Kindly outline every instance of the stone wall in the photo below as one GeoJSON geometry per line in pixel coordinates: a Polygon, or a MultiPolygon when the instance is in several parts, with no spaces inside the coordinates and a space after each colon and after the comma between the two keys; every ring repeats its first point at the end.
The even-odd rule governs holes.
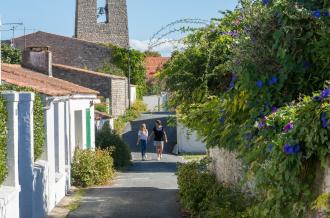
{"type": "Polygon", "coordinates": [[[27,47],[48,47],[52,54],[53,63],[71,66],[81,68],[93,70],[103,67],[105,63],[111,63],[111,51],[108,47],[104,46],[94,43],[63,36],[48,33],[39,31],[39,32],[34,33],[21,37],[15,39],[14,42],[15,46],[23,51],[27,47]]]}
{"type": "Polygon", "coordinates": [[[127,78],[125,77],[116,76],[94,72],[60,65],[53,65],[53,77],[61,79],[71,82],[100,92],[100,95],[106,98],[110,98],[110,111],[113,116],[118,116],[123,114],[128,106],[128,89],[127,78]]]}
{"type": "Polygon", "coordinates": [[[105,12],[107,13],[108,21],[104,23],[97,23],[97,0],[76,0],[76,17],[75,38],[81,39],[93,42],[112,43],[121,47],[128,47],[129,43],[128,30],[128,26],[127,9],[126,0],[107,0],[107,9],[105,12]]]}

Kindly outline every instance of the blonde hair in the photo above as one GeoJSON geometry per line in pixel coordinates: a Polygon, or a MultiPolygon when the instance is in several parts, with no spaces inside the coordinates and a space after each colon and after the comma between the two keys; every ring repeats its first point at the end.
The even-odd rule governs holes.
{"type": "Polygon", "coordinates": [[[140,131],[144,132],[142,133],[147,133],[147,128],[145,123],[144,123],[140,125],[140,131]]]}

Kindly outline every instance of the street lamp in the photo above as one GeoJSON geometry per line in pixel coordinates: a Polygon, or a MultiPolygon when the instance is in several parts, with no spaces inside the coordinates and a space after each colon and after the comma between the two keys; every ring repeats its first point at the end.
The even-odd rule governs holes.
{"type": "Polygon", "coordinates": [[[131,80],[131,60],[130,47],[128,47],[128,94],[129,110],[131,107],[131,84],[130,86],[131,80]]]}

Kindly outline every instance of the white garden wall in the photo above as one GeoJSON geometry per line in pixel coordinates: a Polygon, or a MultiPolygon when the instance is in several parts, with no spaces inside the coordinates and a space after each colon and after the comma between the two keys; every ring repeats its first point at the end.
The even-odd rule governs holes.
{"type": "Polygon", "coordinates": [[[143,102],[145,103],[147,107],[147,111],[152,112],[166,112],[167,110],[165,106],[166,102],[167,104],[168,97],[166,93],[162,93],[161,95],[143,96],[143,102]]]}
{"type": "Polygon", "coordinates": [[[199,139],[196,132],[189,129],[182,124],[183,123],[178,122],[177,125],[177,145],[178,153],[199,153],[199,154],[208,152],[207,151],[206,146],[206,144],[199,139]]]}

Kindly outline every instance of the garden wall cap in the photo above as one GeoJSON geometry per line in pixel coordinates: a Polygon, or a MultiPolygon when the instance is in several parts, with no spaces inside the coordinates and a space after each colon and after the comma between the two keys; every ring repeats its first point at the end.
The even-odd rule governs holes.
{"type": "Polygon", "coordinates": [[[7,83],[18,86],[22,87],[31,88],[36,91],[50,96],[64,96],[78,94],[91,94],[96,95],[100,93],[97,91],[77,85],[63,80],[52,77],[24,68],[19,65],[6,64],[2,64],[2,77],[1,79],[7,83]]]}
{"type": "Polygon", "coordinates": [[[53,67],[61,69],[65,71],[67,71],[73,73],[84,73],[97,76],[106,77],[106,78],[119,79],[125,80],[126,78],[126,77],[114,75],[102,73],[89,70],[87,70],[75,67],[59,64],[53,64],[53,67]]]}

